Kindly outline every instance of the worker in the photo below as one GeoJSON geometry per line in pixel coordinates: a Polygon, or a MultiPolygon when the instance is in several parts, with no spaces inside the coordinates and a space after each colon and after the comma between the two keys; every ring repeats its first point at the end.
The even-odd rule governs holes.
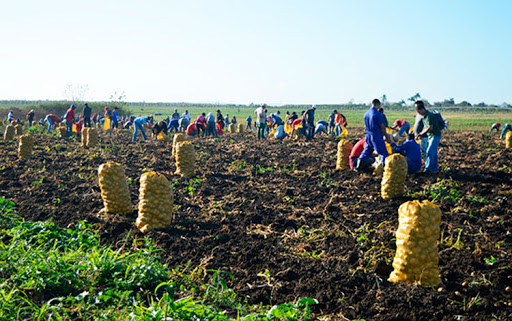
{"type": "Polygon", "coordinates": [[[191,117],[191,116],[188,111],[189,110],[185,110],[184,114],[182,114],[179,125],[179,132],[186,131],[186,130],[190,123],[191,117]]]}
{"type": "Polygon", "coordinates": [[[499,133],[500,128],[501,124],[499,123],[494,123],[491,127],[490,131],[488,132],[492,133],[494,129],[495,131],[496,129],[496,133],[499,133]]]}
{"type": "Polygon", "coordinates": [[[89,106],[87,102],[86,104],[85,102],[82,116],[83,116],[84,127],[91,127],[91,116],[92,110],[89,106]]]}
{"type": "Polygon", "coordinates": [[[312,139],[314,134],[315,128],[315,124],[314,120],[315,116],[315,111],[317,107],[316,105],[311,105],[313,106],[304,113],[303,124],[303,128],[304,126],[306,127],[304,131],[307,140],[312,139]]]}
{"type": "Polygon", "coordinates": [[[156,139],[158,135],[158,134],[162,132],[166,135],[168,135],[167,124],[165,121],[159,121],[153,126],[152,131],[156,139]]]}
{"type": "Polygon", "coordinates": [[[409,133],[410,129],[410,123],[402,119],[396,119],[391,129],[397,129],[399,130],[396,136],[393,137],[395,141],[398,141],[400,137],[401,138],[404,133],[409,133]]]}
{"type": "Polygon", "coordinates": [[[288,136],[289,135],[285,132],[284,125],[285,124],[280,124],[282,125],[278,125],[275,130],[274,137],[277,139],[282,140],[288,136]]]}
{"type": "Polygon", "coordinates": [[[205,136],[206,128],[206,122],[205,113],[202,113],[197,117],[195,122],[198,133],[198,137],[200,137],[205,136]],[[201,136],[201,132],[202,130],[203,134],[201,136]]]}
{"type": "Polygon", "coordinates": [[[377,110],[383,115],[384,123],[385,128],[388,128],[389,126],[387,118],[385,114],[384,115],[384,109],[382,107],[377,110]]]}
{"type": "Polygon", "coordinates": [[[237,124],[237,120],[236,116],[233,116],[231,120],[231,123],[234,124],[235,128],[237,124]]]}
{"type": "Polygon", "coordinates": [[[140,117],[135,118],[133,122],[134,128],[134,133],[132,138],[132,142],[135,142],[137,137],[138,131],[140,131],[142,135],[144,140],[148,140],[147,139],[143,126],[143,125],[147,123],[150,127],[151,128],[152,117],[150,116],[146,117],[142,116],[138,116],[140,117]]]}
{"type": "Polygon", "coordinates": [[[26,117],[26,118],[28,122],[28,126],[31,127],[33,122],[35,113],[33,109],[29,111],[26,117]]]}
{"type": "MultiPolygon", "coordinates": [[[[365,144],[365,139],[364,137],[356,143],[353,147],[349,156],[349,164],[351,169],[354,170],[357,164],[357,160],[363,152],[365,144]]],[[[361,165],[359,171],[363,171],[367,168],[368,168],[375,162],[375,158],[371,157],[368,157],[361,165]]]]}
{"type": "Polygon", "coordinates": [[[375,150],[380,156],[383,167],[384,166],[385,158],[389,155],[385,143],[385,141],[389,143],[391,142],[389,137],[386,132],[386,128],[384,124],[384,119],[383,114],[379,112],[380,104],[380,100],[374,99],[369,110],[364,114],[364,119],[366,131],[365,140],[365,147],[357,162],[356,170],[360,171],[367,158],[371,157],[375,150]]]}
{"type": "Polygon", "coordinates": [[[258,140],[263,139],[265,138],[266,118],[265,110],[266,106],[266,104],[262,104],[260,107],[255,110],[255,113],[258,131],[258,140]]]}
{"type": "Polygon", "coordinates": [[[408,168],[408,173],[416,173],[421,169],[422,163],[421,149],[417,142],[415,141],[415,137],[414,133],[409,133],[407,136],[407,141],[401,145],[397,145],[394,143],[391,144],[393,152],[399,153],[405,156],[407,160],[408,168]]]}
{"type": "Polygon", "coordinates": [[[12,108],[8,114],[8,119],[9,123],[12,123],[15,119],[13,110],[12,108]]]}
{"type": "Polygon", "coordinates": [[[335,131],[336,119],[337,110],[333,110],[333,112],[329,115],[328,120],[328,129],[330,137],[335,135],[335,131]]]}
{"type": "Polygon", "coordinates": [[[79,121],[75,123],[76,129],[77,138],[80,140],[81,138],[81,133],[83,126],[83,117],[80,117],[79,121]]]}
{"type": "Polygon", "coordinates": [[[186,134],[190,136],[193,136],[198,135],[198,129],[195,121],[189,125],[188,126],[186,130],[186,134]]]}
{"type": "Polygon", "coordinates": [[[415,103],[416,112],[423,116],[423,123],[424,127],[422,131],[417,135],[417,138],[427,135],[428,137],[428,146],[426,152],[425,168],[424,172],[434,172],[438,170],[438,147],[440,143],[441,139],[441,131],[437,116],[431,112],[425,109],[423,101],[420,100],[415,103]]]}
{"type": "Polygon", "coordinates": [[[218,137],[218,135],[222,135],[223,134],[224,124],[224,118],[220,110],[218,110],[216,111],[217,115],[217,120],[216,131],[218,131],[218,133],[216,133],[216,137],[218,137]]]}
{"type": "Polygon", "coordinates": [[[504,139],[503,138],[508,131],[512,131],[512,127],[511,125],[507,123],[508,124],[504,124],[500,137],[500,139],[504,139]]]}
{"type": "Polygon", "coordinates": [[[44,118],[44,122],[48,122],[48,133],[52,133],[52,131],[61,120],[60,119],[57,115],[53,114],[49,114],[44,118]]]}
{"type": "Polygon", "coordinates": [[[72,135],[72,128],[73,124],[75,121],[75,108],[76,108],[75,104],[72,104],[64,116],[64,119],[66,123],[66,137],[71,137],[72,135]]]}
{"type": "Polygon", "coordinates": [[[206,116],[206,126],[205,135],[203,136],[207,137],[211,135],[217,137],[218,137],[218,134],[215,127],[216,127],[216,123],[215,118],[211,112],[206,116]]]}
{"type": "Polygon", "coordinates": [[[246,120],[247,124],[247,129],[250,130],[252,129],[251,122],[252,124],[252,117],[249,115],[246,120]]]}
{"type": "Polygon", "coordinates": [[[227,113],[226,116],[224,118],[224,127],[227,128],[228,128],[230,123],[229,116],[227,113]]]}
{"type": "Polygon", "coordinates": [[[177,120],[181,117],[180,116],[177,109],[175,109],[173,115],[172,113],[172,118],[173,120],[177,120]]]}
{"type": "Polygon", "coordinates": [[[315,128],[314,134],[317,135],[328,134],[326,123],[325,121],[318,121],[315,128]]]}
{"type": "Polygon", "coordinates": [[[271,116],[273,120],[272,126],[273,125],[279,126],[283,125],[284,127],[284,123],[280,116],[280,112],[279,111],[276,113],[272,113],[271,116]]]}
{"type": "MultiPolygon", "coordinates": [[[[417,138],[419,134],[423,129],[424,127],[423,120],[423,116],[418,113],[417,113],[415,117],[415,122],[413,128],[413,133],[414,133],[417,138]]],[[[426,152],[428,145],[428,140],[427,136],[425,136],[419,138],[421,150],[423,157],[426,158],[426,152]]]]}

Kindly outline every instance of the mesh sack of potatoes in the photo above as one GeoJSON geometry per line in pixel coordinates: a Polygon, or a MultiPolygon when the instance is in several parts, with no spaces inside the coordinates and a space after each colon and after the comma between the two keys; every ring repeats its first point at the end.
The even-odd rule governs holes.
{"type": "Polygon", "coordinates": [[[236,128],[235,124],[231,123],[230,125],[229,123],[228,129],[229,133],[233,134],[236,133],[236,128]]]}
{"type": "Polygon", "coordinates": [[[60,137],[62,138],[66,138],[67,131],[65,127],[58,127],[57,130],[59,134],[60,137]]]}
{"type": "Polygon", "coordinates": [[[341,139],[338,144],[336,169],[345,170],[351,169],[350,168],[350,166],[349,157],[352,150],[353,146],[349,141],[345,139],[341,139]]]}
{"type": "Polygon", "coordinates": [[[169,141],[169,136],[162,131],[156,136],[156,137],[158,141],[165,141],[165,142],[169,141]]]}
{"type": "Polygon", "coordinates": [[[4,139],[5,141],[9,141],[13,139],[14,138],[15,130],[14,126],[10,124],[8,126],[7,124],[4,134],[4,139]]]}
{"type": "Polygon", "coordinates": [[[512,148],[512,131],[508,131],[506,134],[505,139],[506,148],[512,148]]]}
{"type": "Polygon", "coordinates": [[[98,133],[97,129],[91,128],[89,128],[87,132],[87,143],[86,141],[87,147],[91,147],[91,148],[96,146],[98,142],[98,133]]]}
{"type": "Polygon", "coordinates": [[[22,136],[23,134],[23,126],[19,124],[18,123],[15,127],[15,135],[18,136],[22,136]]]}
{"type": "Polygon", "coordinates": [[[394,283],[403,282],[416,282],[423,285],[430,286],[435,286],[441,283],[438,266],[439,258],[437,246],[437,242],[440,232],[441,212],[438,206],[426,200],[421,202],[416,200],[403,203],[399,208],[399,224],[396,234],[396,245],[397,249],[393,262],[394,271],[390,274],[389,281],[394,283]]]}
{"type": "Polygon", "coordinates": [[[407,175],[408,167],[406,157],[400,154],[392,154],[385,159],[385,163],[383,176],[381,184],[381,197],[385,199],[389,199],[398,197],[403,196],[404,192],[404,188],[405,180],[407,175]]]}
{"type": "Polygon", "coordinates": [[[98,172],[100,189],[101,189],[101,194],[104,204],[104,208],[102,211],[109,214],[127,214],[132,212],[132,207],[128,185],[123,167],[119,164],[112,161],[99,166],[98,172]]]}
{"type": "Polygon", "coordinates": [[[154,172],[142,174],[140,182],[138,212],[138,216],[136,220],[136,227],[142,232],[146,232],[149,230],[156,228],[164,228],[171,225],[173,213],[173,192],[171,184],[164,175],[154,172]]]}
{"type": "Polygon", "coordinates": [[[88,134],[89,128],[87,127],[85,128],[83,128],[81,132],[81,144],[83,147],[87,146],[88,134]]]}
{"type": "Polygon", "coordinates": [[[26,135],[21,135],[19,139],[19,143],[18,152],[19,158],[27,158],[31,156],[32,154],[34,141],[32,136],[29,134],[24,134],[26,135]]]}
{"type": "Polygon", "coordinates": [[[178,142],[176,148],[176,168],[177,166],[176,174],[180,175],[184,177],[192,177],[195,173],[195,153],[194,148],[191,142],[178,142]]]}
{"type": "Polygon", "coordinates": [[[186,136],[184,134],[180,133],[176,133],[174,136],[173,140],[171,156],[171,159],[174,159],[175,157],[177,145],[177,143],[182,142],[187,140],[186,136]]]}
{"type": "Polygon", "coordinates": [[[238,124],[238,133],[243,133],[245,129],[244,124],[240,124],[242,123],[238,124]]]}

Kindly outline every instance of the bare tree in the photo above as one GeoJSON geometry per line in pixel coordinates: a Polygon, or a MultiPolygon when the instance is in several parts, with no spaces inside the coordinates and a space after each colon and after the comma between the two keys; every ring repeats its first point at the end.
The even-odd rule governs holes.
{"type": "Polygon", "coordinates": [[[75,103],[80,103],[84,102],[87,97],[88,97],[89,87],[87,84],[83,85],[84,84],[68,84],[65,89],[64,92],[65,97],[70,101],[74,102],[75,103]]]}

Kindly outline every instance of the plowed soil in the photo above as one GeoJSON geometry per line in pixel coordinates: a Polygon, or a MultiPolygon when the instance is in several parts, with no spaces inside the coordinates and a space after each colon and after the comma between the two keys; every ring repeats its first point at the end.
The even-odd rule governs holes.
{"type": "MultiPolygon", "coordinates": [[[[335,171],[337,141],[321,137],[310,142],[269,140],[257,142],[254,134],[224,135],[217,141],[193,138],[197,159],[196,177],[190,180],[175,175],[175,163],[171,158],[171,144],[153,141],[131,143],[128,136],[111,138],[102,135],[100,146],[88,149],[73,141],[66,141],[55,136],[37,135],[33,157],[26,160],[18,160],[16,141],[0,142],[0,196],[14,201],[21,216],[28,220],[52,220],[64,228],[84,219],[100,231],[104,244],[116,245],[147,236],[163,251],[158,255],[172,268],[186,264],[231,272],[236,280],[230,284],[236,293],[253,303],[275,304],[293,301],[300,297],[312,297],[320,302],[314,308],[315,314],[336,320],[364,318],[370,320],[512,320],[512,209],[511,150],[506,150],[503,142],[483,132],[447,132],[439,149],[440,167],[439,173],[407,175],[406,196],[391,201],[380,198],[380,177],[348,171],[335,171]],[[429,288],[408,284],[394,284],[387,281],[395,250],[394,232],[398,225],[398,206],[407,200],[432,199],[436,196],[430,193],[439,181],[446,189],[436,200],[442,211],[441,238],[439,242],[441,286],[429,288]],[[135,226],[140,175],[151,170],[162,172],[175,187],[175,212],[172,226],[143,235],[135,226]],[[97,176],[98,165],[113,160],[123,165],[130,182],[131,199],[135,209],[131,215],[109,217],[99,213],[103,206],[97,176]],[[268,269],[267,277],[260,276],[268,269]]],[[[362,129],[352,129],[348,139],[354,144],[363,134],[362,129]]]]}

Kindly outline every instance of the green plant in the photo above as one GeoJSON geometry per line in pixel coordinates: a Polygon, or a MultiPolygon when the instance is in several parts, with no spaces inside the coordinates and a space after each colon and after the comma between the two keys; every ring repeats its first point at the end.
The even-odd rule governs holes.
{"type": "Polygon", "coordinates": [[[430,187],[429,192],[433,202],[438,202],[441,200],[456,202],[460,200],[462,197],[461,193],[458,189],[458,184],[451,179],[438,179],[438,181],[430,187]]]}

